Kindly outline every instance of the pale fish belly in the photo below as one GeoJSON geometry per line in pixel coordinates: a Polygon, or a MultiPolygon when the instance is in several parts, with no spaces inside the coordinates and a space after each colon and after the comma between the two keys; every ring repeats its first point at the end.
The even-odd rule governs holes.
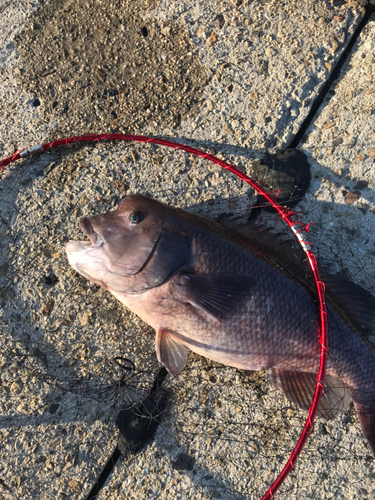
{"type": "Polygon", "coordinates": [[[214,361],[241,369],[258,371],[265,368],[275,367],[289,369],[313,371],[318,369],[319,346],[317,340],[317,329],[316,312],[308,294],[303,294],[308,310],[301,315],[301,307],[291,306],[289,311],[280,318],[284,305],[273,293],[268,296],[258,294],[241,306],[241,311],[234,311],[230,318],[221,322],[210,319],[188,303],[182,303],[173,292],[173,283],[168,283],[140,294],[129,295],[118,292],[112,292],[116,298],[157,331],[161,329],[168,331],[176,341],[196,353],[214,361]]]}

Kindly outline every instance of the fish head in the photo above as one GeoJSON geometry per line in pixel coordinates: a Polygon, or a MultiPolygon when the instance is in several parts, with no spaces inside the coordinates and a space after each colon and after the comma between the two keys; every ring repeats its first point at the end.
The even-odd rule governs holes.
{"type": "Polygon", "coordinates": [[[66,251],[69,262],[74,269],[89,280],[109,290],[126,293],[136,293],[160,285],[181,268],[187,268],[190,252],[190,242],[183,224],[176,215],[176,209],[172,209],[156,201],[141,195],[131,195],[122,200],[116,210],[89,218],[81,218],[79,226],[90,241],[70,241],[66,246],[66,251]]]}

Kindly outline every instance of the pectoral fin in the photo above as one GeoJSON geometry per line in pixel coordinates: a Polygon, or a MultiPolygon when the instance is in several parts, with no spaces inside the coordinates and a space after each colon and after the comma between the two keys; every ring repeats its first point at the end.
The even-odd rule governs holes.
{"type": "Polygon", "coordinates": [[[180,277],[179,283],[184,300],[209,316],[216,321],[222,321],[236,309],[243,300],[249,298],[254,282],[250,276],[242,275],[198,274],[185,274],[180,277]]]}
{"type": "MultiPolygon", "coordinates": [[[[292,371],[286,371],[275,369],[268,369],[269,378],[274,387],[280,390],[285,397],[303,409],[309,409],[313,400],[316,386],[316,374],[312,373],[292,371]]],[[[351,396],[348,388],[343,381],[326,375],[324,382],[324,386],[325,390],[321,398],[318,408],[317,415],[326,419],[331,419],[343,411],[348,407],[351,396]]]]}
{"type": "Polygon", "coordinates": [[[172,376],[179,381],[179,377],[186,363],[187,354],[189,350],[179,339],[174,336],[173,332],[163,328],[159,328],[156,332],[156,351],[158,360],[164,365],[172,376]]]}

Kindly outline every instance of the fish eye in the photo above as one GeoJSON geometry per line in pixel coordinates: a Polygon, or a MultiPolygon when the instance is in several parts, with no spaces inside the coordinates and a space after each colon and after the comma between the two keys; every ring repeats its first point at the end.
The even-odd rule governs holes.
{"type": "Polygon", "coordinates": [[[144,216],[143,212],[136,211],[138,212],[132,212],[129,216],[129,221],[133,224],[137,224],[141,222],[143,220],[144,216]]]}

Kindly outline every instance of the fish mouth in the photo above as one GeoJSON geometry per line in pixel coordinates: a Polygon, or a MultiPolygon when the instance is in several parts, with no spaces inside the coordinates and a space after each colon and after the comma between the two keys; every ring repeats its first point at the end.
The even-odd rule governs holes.
{"type": "Polygon", "coordinates": [[[80,229],[81,229],[84,234],[88,237],[90,241],[92,246],[96,247],[100,247],[104,244],[103,240],[98,233],[95,232],[89,219],[87,218],[81,218],[79,222],[80,229]]]}

